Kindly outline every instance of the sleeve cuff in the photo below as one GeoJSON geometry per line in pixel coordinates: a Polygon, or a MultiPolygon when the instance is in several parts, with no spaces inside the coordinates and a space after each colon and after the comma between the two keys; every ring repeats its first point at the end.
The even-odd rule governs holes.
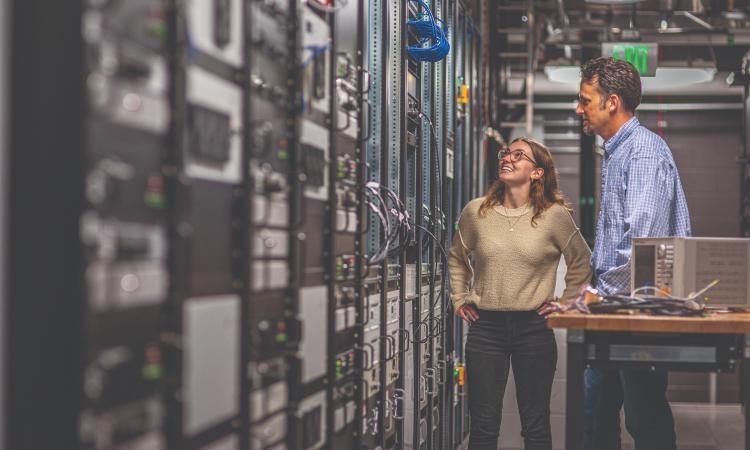
{"type": "Polygon", "coordinates": [[[451,299],[453,303],[454,309],[456,311],[460,308],[466,304],[472,304],[477,305],[480,299],[478,295],[472,291],[466,292],[456,293],[451,295],[451,299]]]}

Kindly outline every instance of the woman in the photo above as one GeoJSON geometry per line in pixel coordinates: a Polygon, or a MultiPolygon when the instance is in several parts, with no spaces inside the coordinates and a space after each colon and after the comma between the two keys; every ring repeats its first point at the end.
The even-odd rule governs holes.
{"type": "Polygon", "coordinates": [[[567,266],[565,298],[573,297],[580,286],[589,282],[591,277],[589,262],[591,253],[576,226],[558,188],[557,174],[550,152],[544,145],[531,139],[520,138],[513,141],[507,150],[499,154],[499,179],[489,189],[486,196],[470,201],[461,214],[458,232],[454,237],[448,261],[451,279],[452,299],[456,313],[470,324],[466,346],[467,379],[471,424],[469,450],[497,449],[504,393],[510,366],[514,374],[525,449],[552,449],[549,405],[557,355],[554,334],[536,310],[553,295],[559,258],[564,255],[567,266]]]}

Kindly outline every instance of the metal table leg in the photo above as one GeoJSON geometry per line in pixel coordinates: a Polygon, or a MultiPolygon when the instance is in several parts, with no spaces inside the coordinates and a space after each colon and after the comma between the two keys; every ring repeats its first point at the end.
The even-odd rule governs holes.
{"type": "Polygon", "coordinates": [[[566,438],[565,450],[583,450],[584,424],[584,359],[585,353],[584,332],[581,330],[567,329],[567,379],[566,402],[566,438]]]}
{"type": "MultiPolygon", "coordinates": [[[[745,449],[750,450],[750,412],[748,408],[750,405],[750,360],[748,352],[747,343],[743,353],[743,358],[740,367],[740,390],[744,413],[745,433],[745,449]]],[[[747,335],[746,337],[746,343],[747,341],[747,335]]]]}

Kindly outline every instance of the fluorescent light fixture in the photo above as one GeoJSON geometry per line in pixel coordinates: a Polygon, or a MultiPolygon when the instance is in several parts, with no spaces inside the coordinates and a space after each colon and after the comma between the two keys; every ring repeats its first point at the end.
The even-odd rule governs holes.
{"type": "MultiPolygon", "coordinates": [[[[654,77],[641,77],[643,91],[675,88],[689,85],[709,82],[713,80],[717,72],[716,68],[668,67],[658,67],[654,77]]],[[[580,68],[577,66],[546,66],[544,70],[548,79],[553,82],[580,85],[580,68]]]]}
{"type": "Polygon", "coordinates": [[[580,84],[580,80],[581,76],[580,71],[580,67],[576,66],[545,66],[544,71],[548,79],[553,82],[569,84],[580,84]]]}

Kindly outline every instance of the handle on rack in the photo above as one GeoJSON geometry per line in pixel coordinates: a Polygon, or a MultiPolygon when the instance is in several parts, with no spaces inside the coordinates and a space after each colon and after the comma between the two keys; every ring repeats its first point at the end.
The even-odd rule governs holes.
{"type": "MultiPolygon", "coordinates": [[[[358,350],[362,351],[365,355],[366,356],[368,352],[367,353],[366,348],[370,348],[369,357],[369,364],[365,365],[362,370],[371,370],[374,366],[374,346],[369,343],[363,343],[363,346],[358,348],[358,350]]],[[[367,358],[364,358],[365,362],[366,362],[367,358]]]]}
{"type": "Polygon", "coordinates": [[[402,329],[398,329],[403,333],[401,334],[405,334],[404,341],[406,345],[405,346],[406,348],[401,351],[401,353],[405,353],[409,351],[411,348],[411,334],[409,330],[404,328],[400,328],[402,329]]]}
{"type": "Polygon", "coordinates": [[[435,369],[433,368],[428,368],[426,369],[425,370],[425,378],[431,382],[429,384],[428,382],[426,393],[431,396],[435,394],[434,387],[435,373],[435,369]]]}
{"type": "Polygon", "coordinates": [[[403,414],[400,412],[403,411],[403,405],[405,393],[405,390],[400,388],[395,388],[393,396],[392,411],[392,415],[395,420],[403,420],[403,414]]]}
{"type": "Polygon", "coordinates": [[[446,368],[447,366],[445,361],[443,360],[438,360],[436,364],[437,365],[438,373],[437,371],[438,377],[438,385],[444,385],[446,380],[446,368]]]}
{"type": "MultiPolygon", "coordinates": [[[[365,126],[361,124],[361,128],[366,130],[366,135],[360,138],[359,137],[359,142],[365,142],[370,140],[372,132],[371,131],[371,126],[372,106],[371,102],[367,99],[361,98],[361,102],[367,105],[366,111],[367,109],[367,127],[363,127],[365,126]]],[[[360,119],[361,122],[364,123],[364,121],[360,119]]],[[[365,111],[362,108],[361,111],[365,111]]]]}

